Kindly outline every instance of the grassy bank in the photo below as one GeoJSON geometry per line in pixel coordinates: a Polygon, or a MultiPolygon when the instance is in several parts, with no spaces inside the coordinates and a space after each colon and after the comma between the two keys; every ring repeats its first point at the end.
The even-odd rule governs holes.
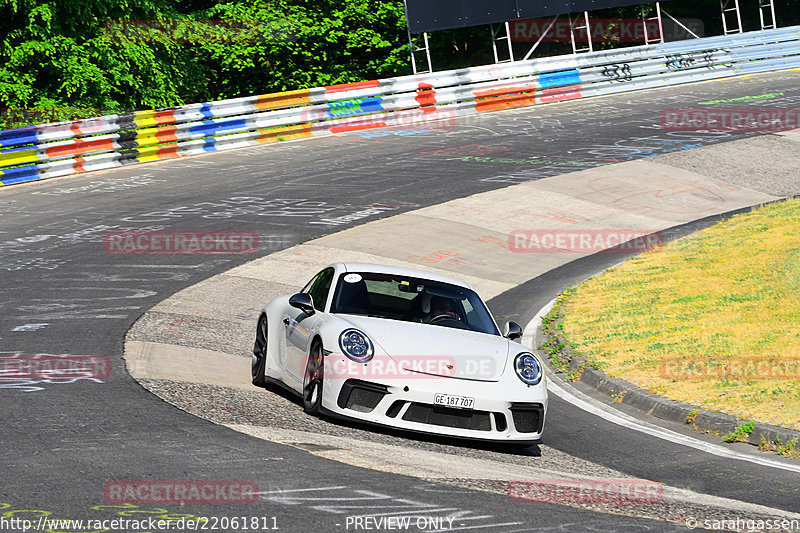
{"type": "Polygon", "coordinates": [[[739,417],[800,430],[800,200],[795,199],[766,206],[741,215],[637,257],[578,286],[564,298],[564,332],[572,347],[606,372],[656,394],[739,417]]]}

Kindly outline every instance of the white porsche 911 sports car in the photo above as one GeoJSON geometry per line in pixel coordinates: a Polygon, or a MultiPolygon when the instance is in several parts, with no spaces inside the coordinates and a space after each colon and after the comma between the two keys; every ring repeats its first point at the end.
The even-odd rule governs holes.
{"type": "Polygon", "coordinates": [[[523,335],[520,326],[509,321],[502,336],[486,305],[467,283],[451,277],[411,269],[360,263],[337,263],[322,269],[299,293],[275,298],[264,307],[258,321],[252,361],[252,382],[259,387],[274,382],[302,396],[305,411],[316,415],[322,413],[405,430],[463,438],[528,444],[540,440],[548,402],[543,366],[535,355],[515,340],[523,335]]]}

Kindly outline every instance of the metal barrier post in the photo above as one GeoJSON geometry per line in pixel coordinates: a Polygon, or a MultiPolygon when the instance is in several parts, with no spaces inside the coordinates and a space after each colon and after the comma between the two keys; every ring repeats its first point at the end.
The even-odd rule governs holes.
{"type": "Polygon", "coordinates": [[[720,0],[721,13],[724,33],[726,35],[734,33],[742,33],[742,28],[741,17],[738,0],[733,0],[734,7],[727,7],[731,0],[720,0]],[[736,16],[736,27],[729,27],[727,17],[727,13],[731,12],[735,12],[736,16]]]}
{"type": "Polygon", "coordinates": [[[491,35],[492,33],[492,44],[495,64],[509,62],[514,62],[514,58],[511,38],[509,24],[507,21],[496,28],[494,24],[490,25],[491,35]],[[497,42],[504,40],[507,42],[508,54],[508,59],[499,60],[499,57],[497,47],[497,42]],[[505,31],[505,35],[497,36],[503,28],[505,31]]]}
{"type": "Polygon", "coordinates": [[[661,16],[660,2],[655,2],[656,10],[656,17],[646,17],[644,11],[644,6],[641,7],[643,26],[644,24],[644,40],[645,44],[658,43],[664,43],[662,19],[661,16]],[[658,35],[651,38],[648,33],[648,21],[657,21],[658,35]]]}
{"type": "Polygon", "coordinates": [[[571,41],[574,55],[581,52],[592,52],[593,50],[591,34],[588,11],[584,11],[583,16],[583,25],[575,25],[577,18],[574,22],[569,14],[570,27],[571,41]],[[588,46],[584,48],[576,48],[575,30],[582,30],[583,28],[586,32],[588,46]]]}
{"type": "MultiPolygon", "coordinates": [[[[408,32],[412,70],[413,74],[423,74],[432,72],[432,66],[431,62],[427,32],[422,33],[423,46],[418,46],[415,42],[415,40],[409,30],[408,32]],[[424,50],[427,64],[427,70],[421,71],[417,70],[417,62],[415,54],[417,52],[422,52],[424,50]]],[[[419,40],[419,34],[415,37],[419,40]]]]}
{"type": "Polygon", "coordinates": [[[769,29],[773,29],[777,28],[776,18],[775,13],[774,4],[773,0],[759,0],[759,7],[760,25],[762,30],[769,29]],[[770,16],[770,22],[765,21],[765,9],[768,9],[768,13],[770,16]]]}

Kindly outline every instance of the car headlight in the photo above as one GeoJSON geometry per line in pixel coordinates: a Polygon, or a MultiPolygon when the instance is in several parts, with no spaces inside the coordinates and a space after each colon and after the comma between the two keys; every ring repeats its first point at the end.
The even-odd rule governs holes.
{"type": "Polygon", "coordinates": [[[537,385],[541,380],[543,376],[543,370],[539,362],[533,354],[528,352],[522,352],[516,356],[514,364],[516,372],[521,381],[522,381],[528,385],[537,385]]]}
{"type": "Polygon", "coordinates": [[[365,363],[372,359],[374,352],[373,345],[369,338],[363,333],[356,329],[347,329],[342,332],[339,339],[339,344],[342,351],[347,357],[356,362],[365,363]]]}

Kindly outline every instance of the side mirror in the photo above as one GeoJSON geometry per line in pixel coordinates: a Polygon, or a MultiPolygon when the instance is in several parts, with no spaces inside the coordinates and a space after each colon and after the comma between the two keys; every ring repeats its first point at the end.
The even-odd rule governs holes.
{"type": "Polygon", "coordinates": [[[291,296],[289,300],[290,306],[300,309],[308,315],[313,315],[315,312],[313,305],[313,301],[311,296],[306,293],[298,293],[291,296]]]}
{"type": "Polygon", "coordinates": [[[504,336],[510,340],[514,340],[519,338],[523,336],[523,331],[521,327],[516,322],[510,321],[506,323],[504,330],[504,336]]]}

